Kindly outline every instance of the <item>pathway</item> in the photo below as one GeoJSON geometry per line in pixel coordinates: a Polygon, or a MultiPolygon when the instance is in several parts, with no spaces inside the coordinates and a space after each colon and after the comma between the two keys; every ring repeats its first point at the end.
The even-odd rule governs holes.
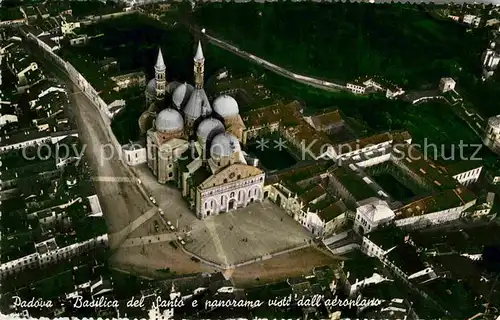
{"type": "Polygon", "coordinates": [[[121,245],[126,238],[131,233],[136,229],[155,215],[158,211],[158,207],[153,207],[144,213],[124,228],[118,232],[109,235],[109,239],[110,247],[115,248],[121,245]]]}
{"type": "Polygon", "coordinates": [[[143,245],[147,244],[151,244],[164,242],[168,242],[176,240],[176,234],[174,233],[163,233],[165,234],[154,235],[141,237],[139,238],[131,238],[127,239],[122,243],[121,247],[131,247],[143,245]]]}

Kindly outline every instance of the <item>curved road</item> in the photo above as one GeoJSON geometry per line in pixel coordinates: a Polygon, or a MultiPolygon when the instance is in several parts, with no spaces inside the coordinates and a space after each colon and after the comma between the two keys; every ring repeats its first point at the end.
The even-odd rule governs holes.
{"type": "Polygon", "coordinates": [[[205,38],[209,42],[223,49],[231,52],[241,57],[258,64],[264,68],[277,74],[292,80],[324,90],[338,92],[336,91],[347,90],[345,84],[330,82],[315,78],[294,73],[268,61],[242,50],[227,42],[212,36],[191,25],[186,24],[189,29],[194,33],[205,38]]]}

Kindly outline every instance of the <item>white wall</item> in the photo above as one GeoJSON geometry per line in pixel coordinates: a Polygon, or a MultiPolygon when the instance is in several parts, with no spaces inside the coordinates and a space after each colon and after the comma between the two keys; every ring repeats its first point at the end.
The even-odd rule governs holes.
{"type": "Polygon", "coordinates": [[[451,208],[439,211],[417,216],[401,219],[395,220],[395,225],[399,227],[408,226],[416,223],[421,219],[429,221],[433,225],[435,225],[455,220],[461,218],[462,212],[474,205],[477,202],[474,200],[468,203],[467,203],[462,206],[451,208]]]}
{"type": "Polygon", "coordinates": [[[146,148],[147,147],[137,148],[133,150],[128,150],[124,147],[122,148],[123,154],[123,158],[126,164],[132,166],[138,165],[141,164],[146,163],[147,159],[147,155],[146,148]]]}
{"type": "Polygon", "coordinates": [[[479,168],[472,169],[453,176],[454,180],[455,179],[461,184],[465,186],[472,184],[478,181],[482,171],[482,167],[477,167],[479,168]]]}

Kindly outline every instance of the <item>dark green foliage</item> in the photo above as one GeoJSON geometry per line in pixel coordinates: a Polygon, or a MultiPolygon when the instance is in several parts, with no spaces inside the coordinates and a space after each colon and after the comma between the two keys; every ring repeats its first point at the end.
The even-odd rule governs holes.
{"type": "Polygon", "coordinates": [[[325,3],[321,4],[278,2],[270,4],[244,3],[210,3],[201,7],[195,12],[197,23],[211,33],[229,41],[246,51],[251,52],[296,72],[329,79],[344,81],[367,75],[380,75],[403,86],[418,88],[427,84],[435,85],[442,75],[453,75],[462,67],[473,70],[479,62],[479,56],[487,40],[485,32],[481,30],[471,33],[466,33],[466,28],[451,21],[439,21],[430,17],[421,6],[389,4],[374,5],[354,3],[325,3]]]}

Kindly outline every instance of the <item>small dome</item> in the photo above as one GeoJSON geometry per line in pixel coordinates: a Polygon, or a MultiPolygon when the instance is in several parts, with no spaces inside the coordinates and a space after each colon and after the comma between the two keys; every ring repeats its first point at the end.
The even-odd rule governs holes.
{"type": "Polygon", "coordinates": [[[172,100],[174,104],[177,108],[180,108],[187,100],[191,95],[194,89],[190,84],[182,83],[184,84],[179,85],[173,92],[172,96],[172,100]]]}
{"type": "Polygon", "coordinates": [[[147,95],[152,96],[156,96],[156,80],[157,79],[153,78],[148,83],[145,91],[147,95]]]}
{"type": "Polygon", "coordinates": [[[210,150],[211,156],[220,157],[226,157],[231,155],[235,152],[241,151],[239,142],[235,136],[227,132],[223,132],[215,136],[211,144],[210,150]]]}
{"type": "Polygon", "coordinates": [[[213,103],[213,107],[215,112],[216,112],[224,118],[229,117],[235,116],[239,114],[239,110],[238,105],[235,99],[232,97],[228,95],[222,95],[215,99],[213,103]]]}
{"type": "Polygon", "coordinates": [[[176,110],[171,108],[168,108],[161,111],[157,116],[155,122],[155,126],[157,131],[166,132],[172,132],[179,131],[184,129],[184,122],[182,117],[180,113],[176,110]]]}
{"type": "Polygon", "coordinates": [[[210,134],[215,131],[219,131],[224,132],[225,129],[223,124],[220,120],[213,118],[207,118],[202,121],[198,126],[197,131],[197,137],[204,142],[206,142],[210,134]]]}

